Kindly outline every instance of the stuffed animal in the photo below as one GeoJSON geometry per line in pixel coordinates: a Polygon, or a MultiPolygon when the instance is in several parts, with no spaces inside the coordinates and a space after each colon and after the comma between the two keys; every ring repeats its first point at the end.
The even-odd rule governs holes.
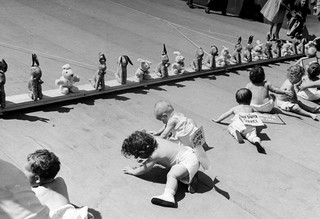
{"type": "Polygon", "coordinates": [[[241,64],[242,60],[241,55],[242,47],[241,43],[242,39],[243,38],[239,37],[236,44],[235,43],[234,53],[233,51],[231,58],[232,56],[232,61],[236,64],[241,64]]]}
{"type": "Polygon", "coordinates": [[[288,42],[290,41],[285,41],[287,42],[283,44],[281,48],[281,56],[286,56],[291,55],[295,52],[292,51],[292,43],[288,42]]]}
{"type": "Polygon", "coordinates": [[[6,70],[7,72],[8,66],[5,60],[3,58],[1,62],[0,60],[0,104],[2,109],[4,109],[6,106],[6,96],[4,86],[6,82],[6,78],[5,74],[6,70]]]}
{"type": "Polygon", "coordinates": [[[298,54],[305,54],[305,46],[307,43],[307,42],[306,38],[302,38],[304,39],[301,39],[300,44],[297,46],[297,50],[298,54]]]}
{"type": "Polygon", "coordinates": [[[100,90],[105,90],[105,82],[104,77],[106,73],[107,68],[106,63],[106,58],[104,54],[100,53],[99,54],[99,64],[100,62],[98,69],[92,79],[89,79],[89,82],[90,80],[92,86],[97,90],[102,91],[100,90]]]}
{"type": "Polygon", "coordinates": [[[195,58],[192,63],[192,68],[196,71],[201,71],[202,69],[202,62],[204,54],[204,52],[202,48],[200,47],[197,51],[195,55],[195,58]]]}
{"type": "Polygon", "coordinates": [[[281,50],[283,43],[281,40],[276,40],[275,45],[276,43],[276,48],[273,50],[274,54],[274,55],[276,58],[280,58],[281,56],[281,50]]]}
{"type": "Polygon", "coordinates": [[[29,95],[31,98],[31,99],[35,101],[40,100],[43,98],[42,89],[42,85],[40,85],[44,82],[41,80],[42,74],[42,72],[39,66],[39,61],[36,54],[32,54],[32,58],[31,73],[30,72],[31,77],[28,83],[29,95]]]}
{"type": "Polygon", "coordinates": [[[175,51],[172,53],[176,55],[175,60],[175,61],[172,65],[172,70],[174,74],[182,74],[186,72],[184,60],[185,60],[184,55],[183,57],[179,51],[175,51]]]}
{"type": "Polygon", "coordinates": [[[143,82],[141,81],[149,79],[150,76],[149,75],[150,72],[149,71],[150,68],[152,63],[150,61],[141,59],[142,58],[138,58],[137,61],[140,62],[140,66],[137,70],[135,74],[135,75],[139,80],[139,82],[143,82]]]}
{"type": "Polygon", "coordinates": [[[315,47],[319,53],[320,51],[320,37],[318,37],[313,40],[313,41],[315,45],[315,47]]]}
{"type": "Polygon", "coordinates": [[[265,44],[265,46],[264,53],[267,59],[269,59],[273,58],[272,47],[271,36],[269,32],[267,35],[267,40],[265,44]]]}
{"type": "Polygon", "coordinates": [[[212,45],[209,53],[204,63],[204,65],[208,66],[211,70],[212,69],[216,68],[216,56],[218,56],[218,49],[214,44],[213,47],[212,45]]]}
{"type": "Polygon", "coordinates": [[[122,84],[126,84],[127,82],[127,65],[129,64],[133,65],[131,60],[130,59],[127,55],[123,55],[121,56],[120,56],[117,63],[118,65],[117,72],[116,70],[115,76],[118,82],[122,84]]]}
{"type": "Polygon", "coordinates": [[[252,44],[253,40],[253,36],[251,36],[253,35],[249,36],[248,42],[246,48],[246,49],[243,55],[245,61],[248,62],[252,62],[252,51],[253,47],[252,44]]]}
{"type": "Polygon", "coordinates": [[[252,57],[253,61],[257,61],[263,59],[263,44],[259,41],[261,40],[257,40],[256,42],[257,44],[254,48],[252,53],[252,57]]]}
{"type": "Polygon", "coordinates": [[[157,75],[158,76],[162,78],[168,77],[168,68],[170,65],[169,60],[169,56],[168,58],[166,47],[164,43],[163,46],[163,50],[161,56],[161,61],[156,67],[155,71],[157,75]]]}
{"type": "Polygon", "coordinates": [[[224,45],[223,48],[221,52],[220,56],[217,57],[216,63],[217,67],[224,67],[230,65],[231,62],[230,61],[231,56],[230,56],[229,52],[229,48],[225,47],[224,45]]]}
{"type": "Polygon", "coordinates": [[[74,74],[69,64],[66,64],[62,66],[62,75],[60,78],[60,79],[55,80],[55,84],[58,86],[60,86],[61,93],[63,94],[67,94],[71,92],[73,93],[78,91],[78,88],[74,86],[74,83],[80,81],[80,77],[74,74]]]}

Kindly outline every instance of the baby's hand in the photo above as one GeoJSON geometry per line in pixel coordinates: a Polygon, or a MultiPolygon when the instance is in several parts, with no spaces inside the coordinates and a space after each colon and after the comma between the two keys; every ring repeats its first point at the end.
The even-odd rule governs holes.
{"type": "Polygon", "coordinates": [[[158,131],[148,131],[148,134],[154,135],[155,136],[160,135],[156,132],[158,131]]]}
{"type": "Polygon", "coordinates": [[[133,175],[133,172],[134,168],[129,167],[125,167],[123,170],[124,174],[128,174],[133,175]]]}
{"type": "Polygon", "coordinates": [[[294,96],[294,92],[292,91],[285,91],[285,95],[291,98],[295,97],[294,96]]]}

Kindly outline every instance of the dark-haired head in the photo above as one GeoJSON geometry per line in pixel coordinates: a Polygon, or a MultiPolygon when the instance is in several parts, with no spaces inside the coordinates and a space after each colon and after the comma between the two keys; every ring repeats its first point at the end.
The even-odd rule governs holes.
{"type": "Polygon", "coordinates": [[[122,152],[124,156],[133,156],[136,158],[142,158],[144,159],[150,157],[155,150],[158,146],[156,139],[151,135],[143,131],[135,131],[123,141],[121,152],[122,152]]]}
{"type": "Polygon", "coordinates": [[[33,174],[38,175],[41,179],[45,181],[50,180],[55,178],[60,169],[60,163],[59,159],[54,153],[49,151],[45,149],[40,149],[32,153],[27,156],[27,160],[31,171],[33,174]]]}
{"type": "Polygon", "coordinates": [[[255,66],[251,69],[249,77],[251,82],[254,84],[258,84],[263,82],[265,79],[265,74],[264,70],[261,65],[257,65],[255,66]]]}
{"type": "Polygon", "coordinates": [[[252,93],[249,89],[245,88],[243,88],[239,89],[236,93],[236,101],[240,104],[246,105],[250,105],[252,97],[252,93]]]}
{"type": "Polygon", "coordinates": [[[308,78],[312,81],[314,81],[319,80],[320,72],[320,64],[318,63],[313,63],[311,64],[310,64],[307,70],[308,76],[308,78]]]}

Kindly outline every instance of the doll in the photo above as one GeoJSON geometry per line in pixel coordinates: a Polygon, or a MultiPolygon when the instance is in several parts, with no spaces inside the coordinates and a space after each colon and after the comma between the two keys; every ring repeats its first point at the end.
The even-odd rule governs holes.
{"type": "Polygon", "coordinates": [[[126,84],[127,80],[127,65],[129,64],[133,65],[130,59],[127,55],[122,55],[121,57],[120,55],[118,62],[118,66],[117,70],[115,74],[115,76],[118,82],[122,84],[126,84]]]}
{"type": "Polygon", "coordinates": [[[264,53],[267,59],[269,59],[273,58],[272,47],[272,45],[270,33],[268,33],[267,36],[267,40],[265,44],[265,48],[264,53]]]}
{"type": "Polygon", "coordinates": [[[275,42],[276,46],[275,50],[274,48],[274,53],[276,58],[280,58],[281,56],[281,49],[283,44],[281,40],[276,40],[276,44],[275,42]]]}
{"type": "Polygon", "coordinates": [[[31,73],[30,72],[31,77],[28,83],[29,95],[31,98],[31,99],[35,101],[40,100],[43,98],[42,89],[42,85],[40,85],[44,82],[41,80],[42,74],[42,72],[39,66],[39,62],[36,54],[32,54],[32,58],[31,73]]]}
{"type": "Polygon", "coordinates": [[[217,68],[216,67],[216,58],[218,55],[218,49],[214,44],[213,47],[212,45],[209,53],[208,56],[207,56],[205,61],[204,64],[205,65],[211,69],[217,68]]]}
{"type": "Polygon", "coordinates": [[[6,70],[7,72],[8,66],[5,60],[3,58],[1,62],[0,60],[0,104],[2,109],[4,109],[6,106],[6,96],[4,86],[6,82],[6,78],[5,74],[6,70]]]}
{"type": "Polygon", "coordinates": [[[89,82],[90,80],[92,86],[97,90],[102,91],[100,90],[105,90],[105,82],[104,77],[106,73],[107,66],[106,65],[106,58],[104,54],[100,53],[99,54],[99,64],[100,62],[98,69],[92,79],[89,79],[89,82]]]}
{"type": "Polygon", "coordinates": [[[231,55],[230,57],[229,50],[227,47],[223,46],[223,48],[221,52],[221,55],[217,58],[216,63],[218,67],[224,67],[230,65],[231,62],[230,61],[231,55]]]}
{"type": "Polygon", "coordinates": [[[243,55],[245,60],[248,62],[252,62],[252,51],[253,47],[252,44],[253,40],[253,36],[251,36],[253,35],[249,36],[248,42],[246,48],[246,49],[243,55]]]}
{"type": "Polygon", "coordinates": [[[200,47],[197,51],[195,55],[195,58],[192,63],[192,68],[196,71],[201,71],[202,69],[202,64],[204,53],[203,49],[200,47]]]}
{"type": "Polygon", "coordinates": [[[169,60],[169,56],[168,58],[166,47],[164,43],[163,46],[163,51],[161,55],[161,61],[157,66],[155,70],[156,73],[159,77],[164,78],[168,77],[168,68],[170,65],[169,60]]]}
{"type": "Polygon", "coordinates": [[[237,64],[241,64],[242,63],[241,56],[242,47],[241,43],[242,39],[240,36],[237,41],[237,44],[235,44],[235,49],[232,55],[232,57],[233,61],[237,64]]]}

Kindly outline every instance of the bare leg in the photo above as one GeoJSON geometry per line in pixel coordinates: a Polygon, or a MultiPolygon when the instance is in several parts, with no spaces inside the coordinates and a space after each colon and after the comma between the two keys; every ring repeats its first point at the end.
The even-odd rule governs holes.
{"type": "Polygon", "coordinates": [[[312,107],[307,105],[300,101],[299,100],[298,104],[300,107],[306,111],[314,113],[318,113],[320,108],[320,106],[312,107]]]}
{"type": "Polygon", "coordinates": [[[274,26],[274,23],[272,23],[270,24],[270,28],[269,33],[271,37],[272,35],[273,30],[274,26]]]}
{"type": "Polygon", "coordinates": [[[178,185],[178,181],[179,179],[187,177],[189,173],[185,166],[181,164],[177,164],[172,167],[167,175],[167,180],[165,189],[163,194],[159,196],[156,196],[152,197],[151,202],[154,204],[163,206],[168,207],[174,207],[176,206],[174,196],[176,192],[178,185]]]}
{"type": "Polygon", "coordinates": [[[315,120],[317,119],[317,115],[309,112],[303,109],[297,104],[295,104],[295,105],[292,109],[291,111],[301,115],[310,117],[315,120]]]}
{"type": "Polygon", "coordinates": [[[243,137],[241,136],[240,132],[236,130],[229,126],[228,129],[229,133],[240,143],[244,143],[243,137]]]}
{"type": "Polygon", "coordinates": [[[276,28],[275,35],[278,40],[279,38],[279,33],[282,26],[282,22],[277,24],[276,23],[276,28]]]}

